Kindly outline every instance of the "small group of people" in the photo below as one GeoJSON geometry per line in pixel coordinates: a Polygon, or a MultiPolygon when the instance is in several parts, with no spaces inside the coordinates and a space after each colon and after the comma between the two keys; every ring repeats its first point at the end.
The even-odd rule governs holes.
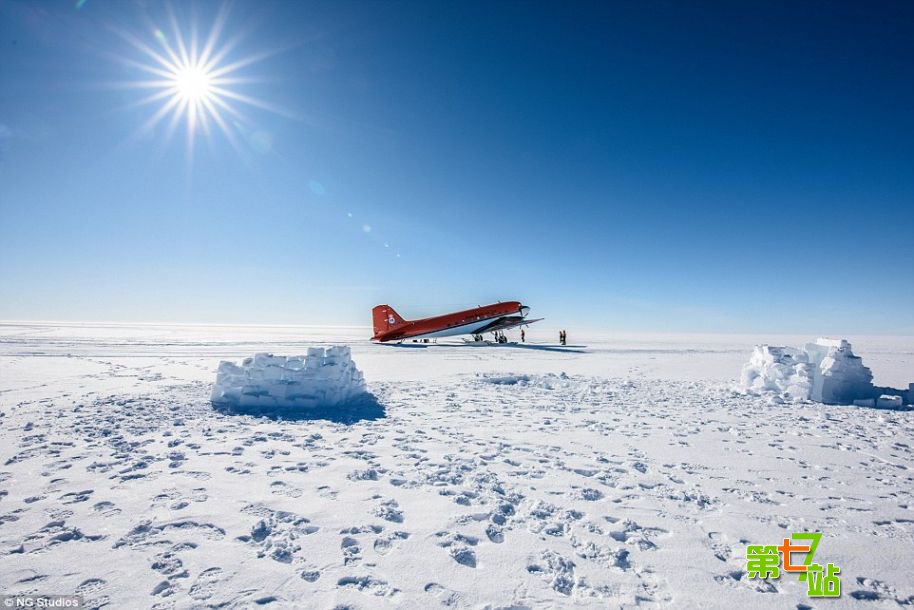
{"type": "MultiPolygon", "coordinates": [[[[508,340],[503,331],[496,331],[493,332],[495,343],[507,343],[508,340]]],[[[472,335],[475,342],[483,342],[485,339],[483,334],[476,333],[472,335]]],[[[523,341],[523,335],[522,338],[523,341]]]]}
{"type": "Polygon", "coordinates": [[[559,340],[561,345],[566,345],[567,341],[567,334],[565,330],[560,330],[559,333],[559,340]]]}

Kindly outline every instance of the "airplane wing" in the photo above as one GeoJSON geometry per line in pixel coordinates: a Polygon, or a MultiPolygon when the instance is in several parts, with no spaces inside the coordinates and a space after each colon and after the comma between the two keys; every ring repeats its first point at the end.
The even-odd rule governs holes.
{"type": "Polygon", "coordinates": [[[545,318],[535,319],[526,319],[521,316],[505,316],[494,320],[488,325],[477,330],[476,334],[484,334],[490,332],[502,331],[517,327],[526,325],[543,320],[545,318]]]}

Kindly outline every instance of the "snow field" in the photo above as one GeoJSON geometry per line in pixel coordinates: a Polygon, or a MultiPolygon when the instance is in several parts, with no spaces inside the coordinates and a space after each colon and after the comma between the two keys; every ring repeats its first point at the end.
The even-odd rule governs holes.
{"type": "MultiPolygon", "coordinates": [[[[0,350],[0,588],[4,593],[53,592],[82,594],[88,608],[490,608],[819,608],[796,578],[762,581],[746,579],[746,544],[777,544],[787,532],[824,531],[818,557],[841,565],[843,596],[827,607],[873,610],[914,604],[910,567],[914,545],[914,423],[911,412],[802,403],[770,406],[765,397],[731,391],[749,344],[695,349],[695,342],[600,344],[576,352],[547,346],[390,348],[352,340],[353,353],[384,416],[339,421],[331,408],[314,420],[240,415],[213,409],[209,398],[218,362],[255,351],[247,335],[231,340],[225,331],[138,330],[72,338],[68,329],[17,329],[0,350]]],[[[256,351],[304,353],[316,340],[297,331],[257,344],[256,351]]],[[[895,378],[906,379],[912,355],[904,345],[880,348],[877,361],[902,364],[895,378]]]]}

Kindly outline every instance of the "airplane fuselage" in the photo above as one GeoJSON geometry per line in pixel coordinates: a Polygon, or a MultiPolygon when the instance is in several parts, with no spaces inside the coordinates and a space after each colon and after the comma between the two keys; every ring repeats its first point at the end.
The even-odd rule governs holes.
{"type": "Polygon", "coordinates": [[[373,309],[374,335],[373,340],[381,342],[396,341],[417,338],[434,338],[483,333],[516,326],[522,323],[530,310],[518,301],[507,301],[438,316],[408,321],[402,319],[389,305],[379,305],[373,309]]]}

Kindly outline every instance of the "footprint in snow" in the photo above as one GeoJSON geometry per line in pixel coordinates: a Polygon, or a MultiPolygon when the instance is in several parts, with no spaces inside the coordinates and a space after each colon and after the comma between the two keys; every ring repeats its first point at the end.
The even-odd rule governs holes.
{"type": "Polygon", "coordinates": [[[547,581],[553,590],[564,596],[571,596],[576,586],[575,565],[572,560],[551,550],[542,551],[536,561],[528,563],[527,572],[538,576],[547,581]]]}
{"type": "Polygon", "coordinates": [[[82,490],[84,491],[66,493],[59,498],[62,504],[73,504],[87,501],[94,492],[94,490],[82,490]]]}
{"type": "Polygon", "coordinates": [[[282,495],[293,498],[297,498],[303,496],[303,491],[298,488],[292,487],[282,481],[274,481],[271,485],[271,490],[273,494],[282,495]]]}
{"type": "Polygon", "coordinates": [[[82,582],[73,592],[77,595],[84,596],[92,594],[102,590],[107,586],[107,582],[105,580],[97,578],[92,578],[82,582]]]}
{"type": "Polygon", "coordinates": [[[199,601],[203,601],[208,599],[213,596],[216,591],[218,585],[222,579],[223,572],[221,568],[217,567],[213,567],[207,569],[200,573],[194,584],[190,588],[189,593],[190,597],[199,601]]]}
{"type": "Polygon", "coordinates": [[[93,505],[92,511],[100,514],[105,517],[109,517],[114,516],[122,512],[121,509],[117,508],[111,501],[102,501],[93,505]]]}
{"type": "Polygon", "coordinates": [[[361,548],[358,540],[352,537],[346,536],[341,541],[340,546],[344,561],[344,565],[356,565],[360,563],[361,559],[361,548]]]}
{"type": "Polygon", "coordinates": [[[337,582],[337,586],[341,588],[354,588],[361,592],[381,597],[395,597],[399,595],[400,590],[392,586],[386,581],[365,575],[367,576],[348,576],[340,578],[337,582]]]}
{"type": "Polygon", "coordinates": [[[401,510],[399,510],[399,503],[395,500],[391,499],[382,502],[375,510],[374,514],[381,518],[394,523],[402,523],[404,520],[403,514],[401,510]]]}
{"type": "Polygon", "coordinates": [[[385,555],[391,552],[396,546],[399,541],[408,539],[411,535],[410,533],[401,531],[394,531],[382,537],[377,538],[374,543],[373,547],[376,552],[381,555],[385,555]]]}
{"type": "Polygon", "coordinates": [[[458,533],[444,531],[434,534],[438,539],[437,545],[448,550],[450,555],[458,564],[475,569],[477,565],[477,558],[475,552],[469,547],[474,547],[478,545],[479,539],[473,536],[469,536],[458,533]]]}
{"type": "Polygon", "coordinates": [[[434,582],[430,582],[423,587],[425,592],[435,596],[443,606],[450,607],[456,605],[460,599],[460,595],[456,592],[434,582]]]}
{"type": "Polygon", "coordinates": [[[320,578],[321,574],[320,570],[306,568],[299,572],[301,579],[310,582],[316,582],[320,578]]]}

